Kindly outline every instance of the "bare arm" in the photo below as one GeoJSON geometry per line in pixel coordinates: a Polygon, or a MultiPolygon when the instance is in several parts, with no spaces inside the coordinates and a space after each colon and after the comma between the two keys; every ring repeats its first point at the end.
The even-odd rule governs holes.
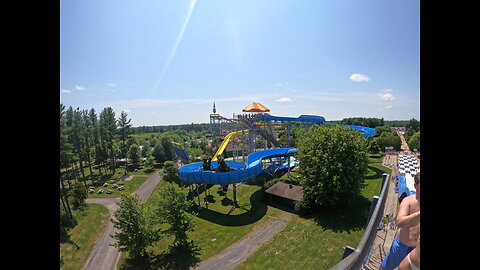
{"type": "Polygon", "coordinates": [[[409,201],[406,197],[400,205],[399,208],[396,219],[396,223],[399,228],[406,227],[410,227],[415,225],[419,223],[420,219],[420,211],[409,214],[410,205],[411,201],[409,197],[409,201]]]}

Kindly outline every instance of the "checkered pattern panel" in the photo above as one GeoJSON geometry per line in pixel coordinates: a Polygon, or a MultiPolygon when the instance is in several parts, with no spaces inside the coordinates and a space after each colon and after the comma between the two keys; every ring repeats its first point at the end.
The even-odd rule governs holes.
{"type": "Polygon", "coordinates": [[[410,155],[399,155],[398,164],[400,174],[401,173],[410,174],[414,177],[417,172],[420,171],[420,167],[415,157],[410,155]]]}

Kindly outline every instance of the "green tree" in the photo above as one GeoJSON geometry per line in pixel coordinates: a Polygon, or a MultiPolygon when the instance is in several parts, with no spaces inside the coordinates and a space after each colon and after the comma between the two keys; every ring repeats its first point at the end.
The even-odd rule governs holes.
{"type": "Polygon", "coordinates": [[[165,160],[174,160],[175,154],[174,146],[173,145],[171,141],[173,140],[169,137],[165,136],[160,139],[160,143],[163,148],[165,157],[165,160]]]}
{"type": "MultiPolygon", "coordinates": [[[[73,147],[71,143],[69,143],[68,136],[68,127],[66,126],[65,107],[63,104],[60,104],[60,169],[65,169],[69,168],[72,164],[74,155],[73,151],[73,147]]],[[[73,223],[73,218],[68,200],[68,195],[66,191],[62,177],[63,173],[60,173],[60,194],[61,204],[64,208],[64,211],[70,223],[73,223]]]]}
{"type": "Polygon", "coordinates": [[[420,130],[420,122],[414,118],[413,118],[411,119],[410,119],[408,123],[407,123],[405,127],[408,131],[410,129],[414,131],[412,132],[416,132],[420,130]]]}
{"type": "Polygon", "coordinates": [[[89,111],[88,116],[90,119],[91,126],[90,133],[91,131],[92,140],[94,151],[94,156],[95,164],[99,165],[101,164],[100,147],[100,139],[98,121],[97,115],[94,108],[93,110],[93,108],[89,111]]]}
{"type": "Polygon", "coordinates": [[[166,160],[165,153],[164,149],[160,142],[158,142],[154,147],[152,153],[152,154],[155,158],[155,160],[159,163],[163,164],[166,160]]]}
{"type": "Polygon", "coordinates": [[[85,147],[84,151],[85,155],[86,161],[88,164],[91,178],[93,177],[92,164],[92,151],[94,139],[93,128],[93,124],[90,117],[89,118],[89,114],[88,110],[82,110],[81,113],[82,119],[83,117],[84,127],[85,131],[83,132],[85,147]]]}
{"type": "Polygon", "coordinates": [[[127,251],[132,258],[147,256],[146,248],[155,242],[161,239],[155,213],[153,209],[147,207],[139,201],[138,196],[134,196],[122,194],[121,197],[118,209],[114,214],[114,218],[110,219],[113,225],[118,231],[112,237],[116,240],[113,245],[119,248],[120,251],[127,251]]]}
{"type": "Polygon", "coordinates": [[[367,140],[368,150],[368,152],[372,154],[376,154],[380,153],[381,149],[379,145],[378,144],[377,140],[371,138],[367,140]]]}
{"type": "Polygon", "coordinates": [[[155,163],[155,158],[151,155],[149,156],[147,156],[144,164],[147,167],[152,168],[155,163]]]}
{"type": "Polygon", "coordinates": [[[130,147],[128,154],[128,157],[130,161],[133,165],[137,165],[140,164],[141,158],[141,151],[138,145],[136,144],[132,144],[130,147]]]}
{"type": "MultiPolygon", "coordinates": [[[[86,131],[85,124],[81,113],[78,109],[73,112],[73,119],[71,131],[72,131],[72,143],[74,147],[74,151],[79,159],[79,167],[83,177],[83,179],[85,178],[84,167],[84,163],[86,160],[86,150],[85,135],[86,131]]],[[[85,187],[86,185],[85,181],[84,181],[85,187]]]]}
{"type": "Polygon", "coordinates": [[[172,161],[165,161],[163,165],[163,169],[164,173],[163,178],[164,180],[171,183],[172,182],[177,184],[178,185],[180,184],[180,180],[178,176],[178,168],[176,164],[172,161]]]}
{"type": "Polygon", "coordinates": [[[384,151],[386,146],[387,147],[394,147],[394,149],[398,151],[401,150],[401,141],[400,137],[395,134],[383,133],[382,134],[382,135],[378,137],[373,138],[378,145],[382,152],[383,151],[384,151]]]}
{"type": "Polygon", "coordinates": [[[124,111],[122,111],[120,116],[117,120],[118,132],[120,143],[120,150],[121,154],[120,157],[122,158],[126,157],[129,149],[128,148],[127,140],[128,140],[130,134],[132,134],[131,127],[131,123],[130,125],[131,119],[127,119],[128,114],[124,111]]]}
{"type": "Polygon", "coordinates": [[[410,138],[408,142],[408,145],[411,150],[415,149],[420,150],[420,132],[415,132],[410,138]]]}
{"type": "Polygon", "coordinates": [[[389,125],[384,125],[386,126],[379,126],[375,127],[375,131],[376,131],[375,137],[384,136],[387,134],[392,135],[392,136],[396,134],[395,133],[389,125]]]}
{"type": "Polygon", "coordinates": [[[87,191],[86,186],[80,183],[76,183],[71,191],[71,199],[72,205],[74,209],[79,209],[84,207],[85,205],[85,200],[87,197],[87,191]]]}
{"type": "Polygon", "coordinates": [[[112,108],[108,107],[103,109],[99,116],[99,126],[101,139],[109,159],[110,159],[110,167],[114,175],[115,173],[115,158],[114,141],[116,133],[116,125],[115,114],[112,108]]]}
{"type": "Polygon", "coordinates": [[[315,126],[309,129],[307,133],[299,140],[298,153],[297,155],[301,165],[300,171],[302,178],[300,182],[304,192],[301,207],[308,210],[316,206],[333,206],[341,204],[350,204],[359,193],[364,186],[364,176],[367,170],[368,162],[366,139],[362,137],[358,131],[345,127],[334,125],[315,126]]]}
{"type": "Polygon", "coordinates": [[[147,158],[151,156],[152,154],[152,149],[149,144],[143,144],[141,151],[141,156],[147,158]]]}
{"type": "Polygon", "coordinates": [[[182,246],[184,247],[192,244],[188,238],[187,232],[193,231],[195,224],[192,216],[188,214],[188,210],[193,204],[182,191],[182,189],[176,185],[167,182],[162,186],[160,188],[157,214],[160,222],[171,226],[162,232],[163,233],[174,236],[173,246],[182,246]]]}

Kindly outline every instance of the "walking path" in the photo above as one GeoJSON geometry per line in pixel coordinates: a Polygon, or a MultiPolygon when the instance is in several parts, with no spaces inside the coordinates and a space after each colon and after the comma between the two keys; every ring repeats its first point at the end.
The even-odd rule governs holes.
{"type": "MultiPolygon", "coordinates": [[[[398,195],[394,192],[395,184],[395,175],[399,174],[398,163],[398,153],[394,155],[385,155],[383,161],[382,165],[391,169],[392,169],[389,181],[388,193],[385,204],[383,216],[389,215],[390,222],[387,226],[386,229],[377,231],[376,237],[373,244],[370,258],[364,269],[379,269],[381,263],[384,259],[389,250],[395,236],[397,227],[394,222],[396,216],[399,203],[398,202],[398,195]]],[[[407,144],[402,132],[397,132],[397,133],[401,139],[401,150],[402,154],[412,154],[407,144]]]]}
{"type": "MultiPolygon", "coordinates": [[[[82,270],[114,270],[118,261],[120,251],[116,247],[110,246],[116,241],[110,236],[117,232],[112,223],[109,219],[102,234],[95,244],[82,270]]],[[[145,202],[149,197],[162,178],[159,173],[155,173],[148,178],[133,194],[137,194],[142,202],[145,202]]],[[[89,198],[85,201],[88,203],[94,203],[101,204],[107,207],[109,211],[109,216],[111,217],[118,207],[117,203],[119,202],[119,198],[89,198]]]]}
{"type": "Polygon", "coordinates": [[[270,220],[263,224],[258,228],[254,228],[253,231],[219,253],[202,262],[191,269],[200,270],[226,270],[233,269],[244,261],[257,250],[260,246],[268,241],[285,227],[292,215],[285,215],[279,219],[270,220]]]}

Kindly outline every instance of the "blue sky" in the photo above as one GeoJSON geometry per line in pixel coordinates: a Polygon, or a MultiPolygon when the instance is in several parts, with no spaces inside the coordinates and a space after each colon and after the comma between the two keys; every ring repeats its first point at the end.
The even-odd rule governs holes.
{"type": "Polygon", "coordinates": [[[296,117],[303,114],[320,115],[329,120],[338,120],[348,117],[375,117],[396,120],[420,119],[420,13],[418,0],[387,1],[383,0],[308,0],[238,0],[234,1],[222,0],[60,0],[60,83],[59,96],[62,104],[76,108],[101,110],[106,107],[112,107],[118,117],[122,110],[127,112],[133,126],[196,123],[208,123],[213,101],[219,113],[229,117],[238,113],[251,102],[260,102],[270,109],[272,115],[296,117]]]}

